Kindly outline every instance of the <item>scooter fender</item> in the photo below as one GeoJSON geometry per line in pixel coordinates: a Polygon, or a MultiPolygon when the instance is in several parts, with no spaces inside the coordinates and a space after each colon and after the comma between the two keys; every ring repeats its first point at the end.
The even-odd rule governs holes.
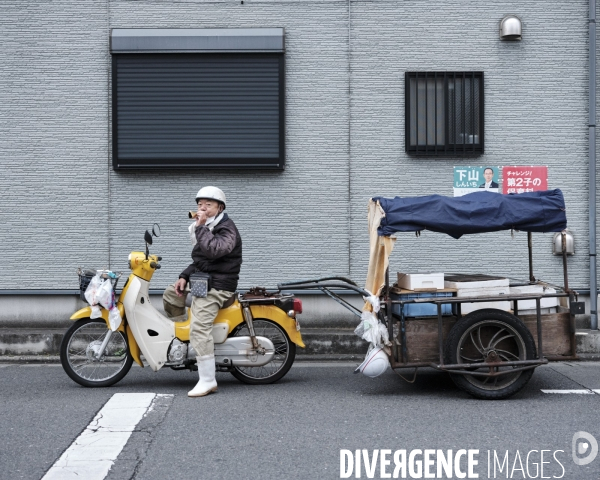
{"type": "MultiPolygon", "coordinates": [[[[72,320],[78,320],[84,318],[90,318],[91,313],[92,309],[90,305],[79,310],[73,314],[70,318],[72,320]]],[[[118,302],[116,305],[122,318],[124,318],[125,313],[124,308],[122,303],[118,302]]],[[[102,307],[100,308],[101,312],[102,318],[106,321],[108,326],[108,311],[102,307]]]]}
{"type": "Polygon", "coordinates": [[[281,326],[287,333],[291,341],[301,348],[305,348],[300,332],[298,329],[296,320],[290,317],[281,309],[273,305],[252,305],[250,308],[253,318],[257,319],[262,318],[271,320],[281,326]]]}
{"type": "MultiPolygon", "coordinates": [[[[138,345],[129,326],[125,326],[125,312],[123,304],[121,302],[117,302],[117,307],[121,316],[124,320],[117,330],[127,334],[129,349],[134,361],[142,367],[144,366],[140,356],[140,350],[138,345]]],[[[91,306],[87,306],[74,313],[70,318],[72,320],[77,320],[86,318],[90,318],[91,312],[91,306]]],[[[101,317],[106,323],[109,329],[108,311],[101,307],[101,317]]]]}
{"type": "MultiPolygon", "coordinates": [[[[301,335],[297,327],[296,321],[290,317],[278,307],[271,305],[252,305],[250,308],[254,319],[262,318],[270,320],[281,326],[289,336],[291,341],[300,347],[305,348],[301,335]]],[[[213,334],[216,344],[224,342],[226,338],[226,334],[221,340],[220,335],[216,335],[215,330],[222,324],[227,324],[227,335],[231,333],[237,326],[244,322],[240,304],[236,301],[233,305],[219,311],[214,321],[213,334]]],[[[175,334],[178,339],[182,341],[189,341],[190,322],[191,318],[189,317],[185,322],[177,322],[175,325],[175,334]]],[[[191,317],[191,309],[188,309],[189,314],[191,317]]]]}

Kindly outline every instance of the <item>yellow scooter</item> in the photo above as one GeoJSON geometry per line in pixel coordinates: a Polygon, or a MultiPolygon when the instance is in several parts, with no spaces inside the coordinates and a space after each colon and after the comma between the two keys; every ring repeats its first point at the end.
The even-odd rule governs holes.
{"type": "MultiPolygon", "coordinates": [[[[75,322],[64,335],[60,350],[61,365],[72,380],[86,387],[105,387],[115,384],[127,374],[134,361],[142,367],[146,364],[154,371],[166,366],[176,370],[196,370],[196,353],[189,343],[191,310],[186,321],[174,322],[160,313],[149,301],[149,282],[160,265],[161,257],[149,253],[152,236],[159,237],[160,230],[157,223],[151,232],[145,231],[146,252],[132,252],[129,256],[129,267],[132,271],[116,302],[122,321],[115,331],[110,330],[109,311],[101,308],[101,317],[92,319],[92,306],[87,306],[70,316],[75,322]]],[[[304,347],[296,317],[302,310],[302,302],[292,295],[269,293],[257,287],[244,294],[237,293],[225,304],[216,317],[212,330],[217,370],[229,372],[240,381],[250,384],[269,384],[278,381],[289,371],[295,358],[296,346],[304,347]]],[[[80,277],[82,297],[94,273],[81,272],[80,277]]],[[[119,278],[110,272],[102,271],[105,277],[110,273],[115,286],[119,278]]]]}

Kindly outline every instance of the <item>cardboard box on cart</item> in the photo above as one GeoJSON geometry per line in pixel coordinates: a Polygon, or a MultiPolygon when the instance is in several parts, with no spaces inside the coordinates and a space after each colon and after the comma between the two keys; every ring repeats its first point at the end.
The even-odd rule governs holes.
{"type": "Polygon", "coordinates": [[[397,272],[397,284],[401,289],[416,291],[432,291],[444,289],[444,273],[405,273],[397,272]]]}
{"type": "MultiPolygon", "coordinates": [[[[519,286],[510,286],[510,295],[529,294],[556,294],[556,289],[555,288],[544,286],[546,285],[519,285],[519,286]]],[[[559,302],[559,297],[550,297],[548,298],[542,298],[540,301],[541,314],[556,313],[559,302]]],[[[518,302],[518,311],[520,315],[533,314],[537,313],[535,300],[523,300],[518,302]]]]}
{"type": "MultiPolygon", "coordinates": [[[[403,300],[409,300],[421,298],[430,298],[449,297],[453,296],[453,291],[444,289],[444,273],[407,273],[397,272],[397,288],[392,289],[391,298],[396,301],[403,300]]],[[[402,311],[405,317],[418,317],[437,316],[437,306],[432,303],[410,303],[402,306],[402,311]]],[[[451,304],[442,304],[442,315],[452,315],[452,310],[451,304]]],[[[400,305],[393,305],[393,312],[400,315],[400,305]]]]}
{"type": "MultiPolygon", "coordinates": [[[[492,297],[506,295],[510,293],[508,278],[479,274],[449,274],[445,276],[444,285],[447,288],[452,288],[456,289],[456,297],[492,297]]],[[[493,308],[507,311],[511,311],[511,302],[502,300],[500,297],[498,301],[494,301],[473,303],[461,303],[461,313],[464,315],[474,311],[489,308],[493,308]]]]}

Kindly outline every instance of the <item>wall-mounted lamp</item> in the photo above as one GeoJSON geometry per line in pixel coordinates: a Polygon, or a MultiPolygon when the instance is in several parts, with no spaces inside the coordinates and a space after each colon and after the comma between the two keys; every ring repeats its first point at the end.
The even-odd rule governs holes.
{"type": "Polygon", "coordinates": [[[565,246],[567,255],[574,255],[574,238],[571,232],[567,228],[561,232],[555,233],[553,240],[553,254],[558,256],[562,256],[563,240],[564,235],[565,246]]]}
{"type": "Polygon", "coordinates": [[[508,41],[520,41],[522,38],[522,23],[519,17],[515,15],[506,15],[500,22],[499,31],[500,39],[508,41]]]}

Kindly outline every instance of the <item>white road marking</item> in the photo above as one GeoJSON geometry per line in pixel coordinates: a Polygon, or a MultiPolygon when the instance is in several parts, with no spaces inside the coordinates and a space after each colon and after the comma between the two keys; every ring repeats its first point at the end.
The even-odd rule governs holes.
{"type": "Polygon", "coordinates": [[[600,390],[595,390],[593,391],[588,389],[584,389],[562,390],[547,390],[544,389],[540,390],[544,393],[553,394],[589,394],[600,393],[600,390]]]}
{"type": "Polygon", "coordinates": [[[41,480],[68,480],[72,479],[101,480],[105,478],[117,457],[129,439],[135,427],[152,406],[155,397],[155,393],[119,393],[112,396],[84,431],[52,466],[41,480]]]}

